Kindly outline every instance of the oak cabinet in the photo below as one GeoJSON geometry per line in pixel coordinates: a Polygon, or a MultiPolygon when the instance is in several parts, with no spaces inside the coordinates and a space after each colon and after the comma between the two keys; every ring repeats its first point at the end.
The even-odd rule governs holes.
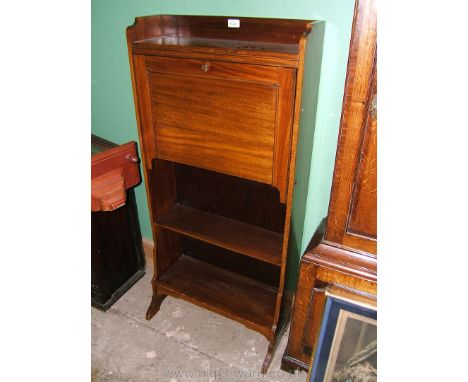
{"type": "Polygon", "coordinates": [[[234,28],[229,28],[229,17],[183,16],[158,15],[138,18],[127,30],[128,49],[148,200],[155,244],[154,259],[153,297],[146,319],[152,319],[166,295],[181,298],[238,321],[264,335],[271,342],[262,370],[267,371],[278,337],[283,329],[289,308],[283,297],[284,282],[290,223],[305,46],[313,22],[304,20],[234,18],[234,28]]]}
{"type": "Polygon", "coordinates": [[[336,286],[348,288],[359,294],[365,293],[376,299],[377,285],[377,114],[376,110],[377,82],[376,59],[376,12],[374,0],[357,0],[350,49],[343,107],[328,215],[316,232],[301,260],[300,271],[292,316],[288,345],[283,356],[282,365],[283,369],[308,368],[318,337],[318,332],[324,306],[326,288],[336,286]]]}

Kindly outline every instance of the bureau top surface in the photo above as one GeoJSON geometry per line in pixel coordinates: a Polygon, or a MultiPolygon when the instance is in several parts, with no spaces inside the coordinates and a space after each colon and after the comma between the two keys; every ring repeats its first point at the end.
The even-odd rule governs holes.
{"type": "Polygon", "coordinates": [[[294,56],[300,52],[297,44],[286,44],[259,42],[236,40],[230,40],[209,38],[193,37],[184,37],[162,36],[133,42],[133,46],[137,47],[150,49],[154,48],[159,49],[172,49],[178,47],[184,47],[188,49],[193,48],[210,48],[214,50],[226,50],[234,52],[243,51],[253,51],[262,52],[281,53],[294,56]]]}
{"type": "Polygon", "coordinates": [[[189,16],[157,15],[153,16],[137,17],[134,24],[127,28],[127,37],[131,48],[145,50],[170,50],[203,51],[232,54],[282,56],[289,59],[296,59],[299,53],[299,45],[301,37],[308,34],[312,28],[312,20],[250,18],[225,16],[189,16]]]}

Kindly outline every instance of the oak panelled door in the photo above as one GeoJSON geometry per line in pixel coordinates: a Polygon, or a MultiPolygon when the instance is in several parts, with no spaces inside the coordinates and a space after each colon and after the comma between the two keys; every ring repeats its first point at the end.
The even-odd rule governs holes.
{"type": "MultiPolygon", "coordinates": [[[[354,51],[350,51],[350,61],[354,59],[357,64],[349,68],[347,82],[355,81],[356,69],[359,69],[359,78],[370,78],[369,82],[363,81],[366,86],[355,86],[345,95],[338,149],[325,238],[326,241],[337,243],[343,246],[362,251],[375,256],[377,252],[377,93],[376,50],[375,40],[369,39],[358,55],[354,51]]],[[[369,17],[366,32],[371,35],[376,27],[376,17],[369,17]]]]}
{"type": "Polygon", "coordinates": [[[343,240],[344,246],[349,243],[353,246],[353,241],[361,241],[361,247],[367,247],[369,252],[375,253],[375,241],[377,238],[377,131],[376,108],[376,73],[374,73],[370,97],[367,107],[366,120],[364,129],[368,130],[364,134],[355,183],[350,205],[350,214],[343,240]]]}

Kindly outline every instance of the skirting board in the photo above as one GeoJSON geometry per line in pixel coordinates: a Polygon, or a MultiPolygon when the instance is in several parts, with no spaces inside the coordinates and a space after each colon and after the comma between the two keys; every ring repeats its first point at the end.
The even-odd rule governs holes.
{"type": "Polygon", "coordinates": [[[144,238],[142,240],[143,244],[143,248],[145,256],[146,262],[146,264],[153,264],[153,255],[154,243],[152,239],[144,238]]]}

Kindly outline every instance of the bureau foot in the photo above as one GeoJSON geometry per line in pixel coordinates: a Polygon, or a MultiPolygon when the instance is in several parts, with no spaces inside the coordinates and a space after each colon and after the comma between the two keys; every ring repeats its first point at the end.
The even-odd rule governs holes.
{"type": "Polygon", "coordinates": [[[262,374],[265,374],[267,371],[271,363],[275,349],[276,349],[276,339],[275,339],[271,341],[268,347],[267,353],[264,360],[261,371],[262,374]]]}
{"type": "Polygon", "coordinates": [[[159,295],[159,294],[152,296],[152,300],[147,310],[146,315],[146,320],[150,320],[159,310],[162,302],[165,298],[168,295],[163,294],[159,295]]]}
{"type": "Polygon", "coordinates": [[[307,371],[309,368],[309,364],[305,363],[286,354],[287,350],[285,350],[285,354],[283,354],[280,369],[291,374],[293,374],[297,371],[299,372],[304,371],[308,372],[307,371]]]}

